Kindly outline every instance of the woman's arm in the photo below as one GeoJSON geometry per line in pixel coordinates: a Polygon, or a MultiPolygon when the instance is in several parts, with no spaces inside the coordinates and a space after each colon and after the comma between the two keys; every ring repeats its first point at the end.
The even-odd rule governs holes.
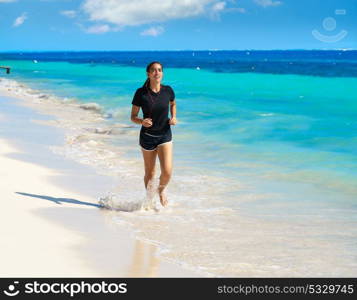
{"type": "Polygon", "coordinates": [[[172,125],[176,125],[177,122],[176,117],[176,101],[174,100],[175,101],[170,101],[170,107],[171,119],[169,120],[169,124],[172,125]]]}
{"type": "Polygon", "coordinates": [[[152,120],[151,118],[147,118],[143,119],[139,118],[138,115],[140,108],[139,106],[133,105],[132,106],[131,117],[131,121],[137,124],[143,125],[145,127],[151,127],[152,125],[152,120]]]}
{"type": "Polygon", "coordinates": [[[141,125],[143,121],[143,119],[139,118],[138,115],[140,108],[139,106],[133,105],[132,104],[131,117],[131,121],[137,124],[140,124],[141,125]]]}

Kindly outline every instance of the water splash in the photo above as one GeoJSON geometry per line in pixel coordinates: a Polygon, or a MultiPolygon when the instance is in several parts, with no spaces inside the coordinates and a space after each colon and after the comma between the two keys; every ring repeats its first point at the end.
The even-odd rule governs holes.
{"type": "Polygon", "coordinates": [[[148,184],[145,197],[138,200],[129,199],[129,197],[124,195],[124,194],[114,190],[109,192],[104,196],[99,198],[98,201],[99,205],[103,208],[112,210],[128,212],[141,211],[154,211],[158,212],[159,210],[156,205],[155,197],[157,193],[157,189],[156,188],[157,184],[156,180],[151,180],[148,184]]]}
{"type": "Polygon", "coordinates": [[[117,194],[112,192],[109,192],[108,194],[103,197],[100,197],[98,201],[99,205],[103,208],[111,210],[122,211],[127,212],[131,212],[139,210],[142,208],[142,201],[129,201],[125,199],[119,198],[121,197],[117,194]]]}

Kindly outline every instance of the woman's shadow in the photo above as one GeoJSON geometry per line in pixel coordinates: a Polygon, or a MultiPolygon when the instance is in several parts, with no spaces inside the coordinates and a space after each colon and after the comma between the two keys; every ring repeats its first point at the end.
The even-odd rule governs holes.
{"type": "Polygon", "coordinates": [[[54,202],[54,203],[62,205],[60,204],[65,203],[69,203],[81,205],[94,206],[94,207],[103,208],[103,206],[98,204],[88,202],[80,201],[75,199],[69,198],[58,198],[49,196],[32,194],[28,193],[19,192],[15,192],[15,193],[26,196],[43,199],[54,202]]]}

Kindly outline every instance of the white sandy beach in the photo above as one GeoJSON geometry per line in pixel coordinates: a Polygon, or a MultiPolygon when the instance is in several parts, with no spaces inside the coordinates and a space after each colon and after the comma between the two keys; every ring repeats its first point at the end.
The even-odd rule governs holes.
{"type": "Polygon", "coordinates": [[[178,265],[161,260],[156,251],[156,246],[136,239],[130,228],[120,227],[111,222],[112,211],[98,208],[97,199],[101,189],[105,190],[112,183],[109,178],[95,173],[94,169],[64,158],[51,152],[48,148],[54,140],[61,142],[61,132],[52,127],[36,124],[30,120],[40,117],[37,113],[22,105],[22,100],[0,95],[0,101],[2,108],[0,112],[0,170],[1,210],[0,214],[1,224],[1,240],[0,277],[195,277],[200,275],[185,269],[178,265]]]}

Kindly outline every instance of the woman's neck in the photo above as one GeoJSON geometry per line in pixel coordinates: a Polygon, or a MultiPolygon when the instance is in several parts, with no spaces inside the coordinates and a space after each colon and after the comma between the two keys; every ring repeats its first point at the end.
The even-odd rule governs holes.
{"type": "Polygon", "coordinates": [[[152,91],[156,92],[156,93],[160,91],[161,86],[160,82],[150,82],[150,87],[152,91]]]}

